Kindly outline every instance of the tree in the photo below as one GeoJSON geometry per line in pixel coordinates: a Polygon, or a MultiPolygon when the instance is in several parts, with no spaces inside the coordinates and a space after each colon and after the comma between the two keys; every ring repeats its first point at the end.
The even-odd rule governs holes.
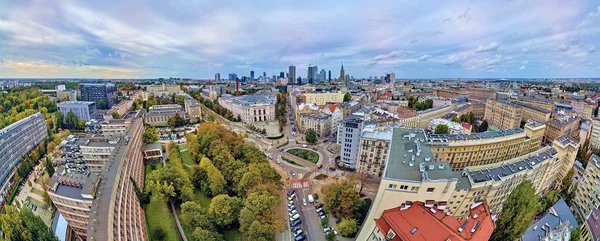
{"type": "Polygon", "coordinates": [[[224,228],[236,223],[239,217],[240,210],[243,206],[243,200],[237,197],[231,197],[225,194],[221,194],[214,197],[211,201],[209,207],[208,212],[212,217],[216,225],[222,228],[224,228]]]}
{"type": "Polygon", "coordinates": [[[51,228],[47,226],[39,216],[34,215],[30,209],[26,208],[21,210],[20,215],[21,219],[25,224],[27,228],[32,234],[33,240],[48,241],[58,241],[58,238],[54,234],[51,228]]]}
{"type": "Polygon", "coordinates": [[[553,190],[546,193],[546,194],[542,199],[539,206],[538,207],[538,213],[542,213],[547,210],[554,205],[559,198],[559,191],[557,190],[553,190]]]}
{"type": "Polygon", "coordinates": [[[113,119],[119,119],[120,118],[120,114],[117,112],[112,112],[112,114],[111,114],[113,119]]]}
{"type": "Polygon", "coordinates": [[[214,225],[205,212],[205,208],[200,204],[196,202],[186,202],[181,205],[182,219],[188,226],[208,230],[214,231],[215,229],[214,225]]]}
{"type": "Polygon", "coordinates": [[[321,219],[321,227],[326,228],[324,227],[328,227],[330,222],[329,217],[324,217],[326,218],[321,219]]]}
{"type": "Polygon", "coordinates": [[[160,227],[157,227],[157,228],[153,230],[151,234],[153,239],[156,240],[164,240],[164,239],[166,235],[165,231],[160,227]]]}
{"type": "Polygon", "coordinates": [[[334,232],[329,232],[325,234],[325,237],[326,241],[335,241],[337,238],[334,232]]]}
{"type": "Polygon", "coordinates": [[[149,144],[157,142],[159,140],[159,136],[157,133],[156,128],[152,127],[146,129],[143,135],[143,143],[145,144],[149,144]]]}
{"type": "Polygon", "coordinates": [[[55,170],[53,166],[53,164],[50,158],[47,156],[44,162],[44,165],[48,173],[48,174],[50,177],[54,174],[55,170]]]}
{"type": "Polygon", "coordinates": [[[479,126],[478,131],[479,132],[484,132],[488,130],[488,124],[487,120],[483,120],[482,124],[479,126]]]}
{"type": "Polygon", "coordinates": [[[439,124],[435,129],[434,134],[449,134],[449,130],[447,125],[443,124],[439,124]]]}
{"type": "Polygon", "coordinates": [[[322,191],[325,196],[324,203],[324,209],[331,212],[334,216],[338,217],[355,218],[361,204],[360,196],[354,187],[355,183],[347,181],[343,181],[338,183],[334,183],[327,185],[322,188],[322,191]]]}
{"type": "Polygon", "coordinates": [[[77,129],[79,125],[79,121],[77,116],[71,111],[70,110],[67,114],[65,121],[66,128],[71,129],[77,129]]]}
{"type": "Polygon", "coordinates": [[[515,240],[523,235],[528,226],[536,215],[538,201],[533,184],[529,181],[523,181],[514,189],[504,203],[502,212],[499,219],[496,223],[497,224],[496,229],[491,239],[492,241],[515,240]]]}
{"type": "Polygon", "coordinates": [[[350,92],[346,92],[344,95],[343,102],[349,102],[352,98],[352,96],[350,92]]]}
{"type": "Polygon", "coordinates": [[[187,122],[184,117],[180,116],[179,113],[176,113],[175,115],[168,119],[168,125],[173,128],[178,127],[184,126],[187,122]]]}
{"type": "Polygon", "coordinates": [[[196,228],[192,234],[190,238],[191,241],[218,241],[223,240],[223,239],[222,235],[214,231],[206,230],[207,229],[196,228]]]}
{"type": "Polygon", "coordinates": [[[213,164],[208,158],[202,158],[201,162],[200,163],[200,168],[204,169],[207,175],[208,183],[209,181],[210,194],[213,196],[226,193],[225,188],[227,184],[222,174],[213,164]]]}
{"type": "Polygon", "coordinates": [[[308,129],[305,134],[306,138],[306,141],[310,143],[315,143],[317,140],[316,131],[312,129],[308,129]]]}
{"type": "Polygon", "coordinates": [[[258,184],[258,180],[256,176],[253,172],[247,172],[243,174],[243,175],[237,186],[237,191],[238,195],[245,195],[248,190],[252,188],[258,184]]]}
{"type": "Polygon", "coordinates": [[[562,182],[561,187],[561,191],[564,193],[568,193],[570,186],[571,186],[574,173],[575,170],[573,169],[576,167],[572,167],[571,169],[563,179],[562,182]]]}
{"type": "Polygon", "coordinates": [[[573,230],[572,229],[570,240],[573,241],[577,241],[581,240],[581,226],[578,226],[578,227],[573,230]]]}
{"type": "Polygon", "coordinates": [[[56,113],[55,111],[55,118],[56,122],[55,126],[58,128],[62,128],[64,123],[64,119],[63,115],[61,111],[57,111],[56,113]]]}
{"type": "Polygon", "coordinates": [[[354,235],[358,230],[358,224],[356,220],[354,219],[346,218],[342,218],[342,219],[337,225],[338,230],[341,235],[345,237],[353,237],[354,235]]]}
{"type": "Polygon", "coordinates": [[[58,239],[51,230],[41,219],[41,218],[33,214],[29,208],[23,208],[20,213],[19,213],[15,207],[6,205],[4,214],[0,215],[1,228],[5,236],[6,240],[16,241],[27,240],[56,241],[58,241],[58,239]]]}
{"type": "Polygon", "coordinates": [[[108,109],[108,105],[106,101],[104,99],[100,99],[99,101],[98,99],[98,109],[108,109]]]}

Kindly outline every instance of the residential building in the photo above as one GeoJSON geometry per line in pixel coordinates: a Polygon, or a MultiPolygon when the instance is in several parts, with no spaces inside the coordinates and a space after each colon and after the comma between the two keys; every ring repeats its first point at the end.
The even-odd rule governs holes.
{"type": "Polygon", "coordinates": [[[342,133],[338,132],[338,140],[341,139],[341,145],[340,164],[346,167],[354,169],[356,168],[360,142],[360,138],[362,134],[363,129],[364,121],[362,116],[352,115],[343,120],[340,126],[341,132],[342,133]]]}
{"type": "MultiPolygon", "coordinates": [[[[594,154],[592,154],[584,171],[579,182],[579,184],[575,192],[574,206],[577,211],[577,213],[582,220],[586,220],[590,217],[593,212],[600,207],[600,199],[599,192],[597,188],[600,184],[600,178],[597,177],[600,176],[600,157],[594,154]]],[[[600,236],[594,236],[594,240],[600,236]]]]}
{"type": "Polygon", "coordinates": [[[99,173],[109,160],[110,156],[116,147],[121,138],[120,136],[102,136],[93,134],[89,134],[82,138],[78,140],[76,144],[79,145],[79,149],[82,156],[82,159],[85,163],[87,167],[90,172],[99,173]]]}
{"type": "Polygon", "coordinates": [[[436,240],[457,241],[480,240],[489,240],[495,228],[496,215],[491,212],[485,200],[480,200],[474,203],[469,210],[471,218],[467,220],[458,220],[445,212],[447,207],[445,201],[437,202],[432,200],[425,202],[408,202],[404,203],[399,207],[392,208],[384,211],[380,218],[374,220],[375,226],[368,237],[364,240],[380,241],[384,240],[389,241],[427,241],[436,240]]]}
{"type": "Polygon", "coordinates": [[[335,132],[337,133],[337,130],[339,125],[343,119],[343,112],[342,108],[340,104],[334,103],[336,104],[330,104],[326,105],[323,111],[323,113],[332,115],[331,116],[331,129],[335,132]]]}
{"type": "Polygon", "coordinates": [[[468,129],[464,127],[461,123],[454,122],[450,120],[439,118],[438,119],[434,119],[430,120],[429,124],[427,129],[431,132],[434,133],[438,125],[446,125],[448,128],[449,134],[471,134],[471,129],[468,129]]]}
{"type": "Polygon", "coordinates": [[[568,172],[573,168],[577,154],[579,150],[580,144],[578,140],[573,138],[568,135],[564,135],[555,139],[552,144],[553,148],[557,151],[560,165],[557,165],[554,167],[556,172],[556,180],[562,181],[566,177],[568,172]]]}
{"type": "Polygon", "coordinates": [[[301,125],[300,129],[305,132],[311,129],[315,131],[318,138],[324,138],[330,135],[332,128],[331,129],[332,114],[320,113],[318,114],[300,114],[301,125]]]}
{"type": "Polygon", "coordinates": [[[357,111],[363,107],[363,105],[361,102],[354,100],[351,101],[342,103],[343,113],[344,118],[348,117],[348,116],[357,111]]]}
{"type": "Polygon", "coordinates": [[[523,113],[522,109],[519,105],[510,102],[506,100],[488,99],[486,102],[485,107],[484,120],[486,120],[489,125],[497,127],[503,129],[510,129],[519,128],[522,119],[523,113]]]}
{"type": "Polygon", "coordinates": [[[545,127],[543,123],[533,120],[529,120],[526,124],[523,129],[518,128],[493,132],[488,132],[469,134],[427,134],[428,145],[431,149],[436,160],[448,162],[454,170],[461,170],[466,167],[472,166],[489,164],[499,162],[520,156],[531,152],[540,148],[542,143],[545,127]]]}
{"type": "Polygon", "coordinates": [[[106,136],[114,136],[112,135],[124,136],[128,127],[129,127],[131,123],[131,119],[114,119],[110,120],[104,121],[100,123],[100,131],[101,135],[106,136]]]}
{"type": "Polygon", "coordinates": [[[404,127],[410,128],[414,128],[427,129],[430,121],[433,119],[441,118],[457,108],[457,105],[453,104],[454,105],[448,105],[435,108],[428,109],[426,110],[418,111],[416,116],[403,119],[402,118],[399,122],[403,124],[404,127]]]}
{"type": "Polygon", "coordinates": [[[496,90],[494,89],[482,88],[472,87],[468,87],[467,90],[468,94],[468,98],[471,100],[482,100],[493,99],[497,98],[496,95],[496,90]]]}
{"type": "Polygon", "coordinates": [[[70,228],[80,239],[85,240],[88,230],[88,225],[93,201],[97,196],[96,190],[98,187],[101,179],[98,174],[88,172],[87,170],[81,168],[67,169],[63,167],[59,167],[51,178],[49,182],[46,190],[51,200],[56,207],[57,211],[61,213],[70,228]]]}
{"type": "Polygon", "coordinates": [[[600,119],[598,118],[593,118],[592,120],[591,133],[590,142],[590,146],[591,148],[600,149],[600,119]]]}
{"type": "Polygon", "coordinates": [[[187,114],[189,119],[201,119],[202,116],[200,115],[202,114],[201,105],[199,102],[192,98],[186,98],[185,102],[184,103],[185,107],[185,111],[187,114]]]}
{"type": "Polygon", "coordinates": [[[143,191],[144,181],[144,168],[141,148],[143,144],[142,139],[144,131],[144,126],[140,117],[133,119],[130,127],[127,131],[126,136],[119,141],[120,147],[115,150],[109,161],[110,168],[105,168],[100,174],[99,184],[95,191],[97,195],[92,202],[87,228],[87,240],[148,240],[144,212],[134,190],[135,183],[143,191]]]}
{"type": "Polygon", "coordinates": [[[103,116],[104,121],[105,120],[109,120],[114,118],[112,118],[112,113],[118,113],[120,117],[125,116],[125,115],[131,108],[133,104],[133,101],[129,100],[123,100],[122,102],[111,107],[111,109],[106,112],[103,116]]]}
{"type": "Polygon", "coordinates": [[[22,157],[26,155],[41,142],[47,137],[47,129],[43,114],[37,112],[14,123],[0,130],[0,205],[4,203],[12,188],[14,175],[17,167],[22,157]]]}
{"type": "MultiPolygon", "coordinates": [[[[524,180],[530,180],[533,184],[536,195],[543,195],[558,181],[556,177],[561,160],[567,162],[572,161],[561,158],[555,148],[556,142],[551,146],[545,146],[534,151],[505,161],[483,165],[467,167],[460,171],[453,171],[448,162],[436,160],[430,147],[426,144],[429,140],[423,129],[395,128],[381,181],[374,201],[365,223],[359,233],[357,240],[368,240],[376,225],[373,220],[380,219],[385,210],[398,207],[404,203],[418,201],[432,204],[436,202],[446,204],[445,213],[459,219],[463,220],[469,217],[472,204],[478,200],[487,200],[491,211],[495,213],[501,213],[503,203],[515,187],[524,180]]],[[[573,161],[575,156],[570,156],[573,161]]]]}
{"type": "Polygon", "coordinates": [[[546,241],[565,240],[569,240],[572,231],[579,226],[573,214],[564,200],[561,197],[542,217],[529,226],[520,240],[523,241],[546,241]]]}
{"type": "Polygon", "coordinates": [[[544,137],[546,143],[551,143],[554,139],[566,134],[574,138],[579,139],[579,124],[580,120],[579,117],[560,117],[558,118],[553,118],[548,121],[546,131],[544,137]]]}
{"type": "Polygon", "coordinates": [[[549,121],[551,116],[551,110],[545,109],[545,108],[523,102],[513,102],[522,107],[522,120],[525,121],[532,119],[541,122],[545,123],[549,121]]]}
{"type": "Polygon", "coordinates": [[[439,97],[448,98],[454,98],[458,97],[463,96],[466,94],[458,90],[450,89],[432,89],[432,94],[439,97]]]}
{"type": "Polygon", "coordinates": [[[267,95],[253,94],[255,95],[250,95],[234,97],[223,97],[219,98],[219,104],[223,107],[231,111],[234,117],[240,117],[243,123],[250,123],[270,121],[275,121],[275,109],[276,99],[274,95],[267,95]]]}
{"type": "Polygon", "coordinates": [[[386,125],[382,126],[369,125],[364,127],[360,138],[359,155],[358,154],[357,172],[361,173],[365,173],[374,178],[379,178],[382,176],[388,154],[394,126],[390,126],[386,125]]]}
{"type": "Polygon", "coordinates": [[[174,94],[177,94],[180,90],[181,89],[179,85],[175,84],[169,84],[161,83],[163,84],[155,85],[151,85],[145,86],[146,88],[146,93],[156,97],[163,96],[170,96],[174,94]]]}
{"type": "Polygon", "coordinates": [[[65,102],[61,102],[56,105],[61,112],[63,116],[63,120],[66,121],[66,118],[69,112],[73,112],[79,120],[89,121],[92,119],[98,118],[97,113],[97,103],[89,101],[69,101],[65,102]]]}
{"type": "Polygon", "coordinates": [[[111,83],[96,84],[90,83],[80,84],[81,101],[89,101],[96,102],[96,104],[101,103],[98,101],[102,100],[106,103],[108,107],[112,106],[116,101],[117,95],[117,89],[115,85],[111,83]]]}
{"type": "Polygon", "coordinates": [[[78,91],[72,90],[57,90],[56,92],[58,101],[59,100],[73,101],[77,101],[78,91]]]}
{"type": "Polygon", "coordinates": [[[344,98],[345,93],[340,91],[341,92],[333,92],[311,93],[306,93],[302,95],[303,103],[305,103],[320,105],[324,105],[328,103],[342,103],[344,98]]]}
{"type": "Polygon", "coordinates": [[[592,118],[593,115],[594,105],[589,103],[582,99],[580,99],[574,98],[571,102],[573,112],[578,113],[582,119],[588,120],[592,118]]]}

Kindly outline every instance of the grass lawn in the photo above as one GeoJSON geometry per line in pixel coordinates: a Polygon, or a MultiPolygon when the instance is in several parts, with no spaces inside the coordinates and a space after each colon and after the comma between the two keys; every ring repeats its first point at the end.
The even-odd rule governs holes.
{"type": "Polygon", "coordinates": [[[153,231],[158,229],[162,229],[165,234],[164,240],[181,240],[178,233],[176,224],[174,219],[168,207],[168,204],[154,197],[151,197],[151,201],[145,208],[145,213],[147,228],[148,230],[149,240],[153,240],[152,235],[153,231]]]}
{"type": "Polygon", "coordinates": [[[183,163],[192,166],[197,164],[193,159],[190,152],[189,151],[185,151],[180,153],[182,158],[183,163]]]}
{"type": "Polygon", "coordinates": [[[316,152],[310,150],[300,149],[292,149],[287,151],[287,153],[288,153],[298,157],[312,162],[316,164],[318,162],[319,156],[316,152]]]}
{"type": "Polygon", "coordinates": [[[302,167],[304,166],[294,161],[288,159],[284,157],[281,157],[283,160],[291,164],[302,167]]]}

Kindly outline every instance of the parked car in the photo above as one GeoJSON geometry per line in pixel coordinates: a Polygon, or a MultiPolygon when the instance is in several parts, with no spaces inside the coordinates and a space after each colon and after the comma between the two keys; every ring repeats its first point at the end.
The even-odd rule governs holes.
{"type": "Polygon", "coordinates": [[[289,196],[295,193],[296,192],[295,189],[290,189],[287,194],[289,196]]]}
{"type": "Polygon", "coordinates": [[[327,227],[323,229],[323,233],[326,233],[330,231],[334,230],[333,227],[327,227]]]}
{"type": "Polygon", "coordinates": [[[314,201],[313,195],[311,194],[309,194],[308,197],[308,202],[313,203],[314,201]]]}
{"type": "Polygon", "coordinates": [[[321,220],[322,219],[328,216],[326,215],[328,214],[323,214],[325,215],[320,215],[321,220]]]}
{"type": "Polygon", "coordinates": [[[290,171],[290,173],[293,177],[294,176],[297,174],[293,171],[290,171]]]}
{"type": "Polygon", "coordinates": [[[317,208],[316,211],[318,213],[322,212],[323,211],[322,208],[317,208]]]}
{"type": "Polygon", "coordinates": [[[290,230],[293,232],[295,232],[301,229],[302,228],[298,226],[293,228],[290,230]]]}
{"type": "Polygon", "coordinates": [[[288,199],[289,200],[293,200],[296,195],[294,194],[293,194],[289,196],[288,199]]]}
{"type": "Polygon", "coordinates": [[[325,205],[323,204],[317,204],[316,207],[318,209],[323,207],[325,205]]]}
{"type": "Polygon", "coordinates": [[[307,148],[307,145],[305,144],[302,145],[303,148],[307,148]]]}
{"type": "Polygon", "coordinates": [[[303,199],[303,206],[307,206],[307,200],[305,199],[303,199]]]}
{"type": "Polygon", "coordinates": [[[303,235],[302,235],[295,237],[295,239],[293,240],[298,241],[302,241],[306,239],[307,238],[303,235]]]}
{"type": "Polygon", "coordinates": [[[289,212],[290,216],[296,215],[294,214],[298,214],[298,211],[294,209],[293,209],[289,212]]]}
{"type": "Polygon", "coordinates": [[[291,211],[296,209],[294,205],[293,205],[289,207],[288,206],[288,211],[291,212],[291,211]]]}
{"type": "Polygon", "coordinates": [[[317,169],[321,169],[323,166],[324,165],[320,164],[317,166],[317,169]]]}
{"type": "Polygon", "coordinates": [[[303,222],[299,219],[296,220],[291,222],[290,221],[290,226],[294,227],[299,225],[303,222]]]}
{"type": "Polygon", "coordinates": [[[300,215],[298,214],[294,214],[294,215],[290,217],[290,221],[294,221],[299,219],[300,217],[300,215]]]}
{"type": "Polygon", "coordinates": [[[302,234],[303,232],[304,231],[300,229],[298,230],[295,232],[294,233],[295,238],[296,237],[302,234]]]}
{"type": "Polygon", "coordinates": [[[281,147],[280,152],[283,152],[284,149],[282,148],[281,147]]]}
{"type": "Polygon", "coordinates": [[[329,170],[332,171],[336,171],[336,168],[332,167],[329,167],[329,170]]]}

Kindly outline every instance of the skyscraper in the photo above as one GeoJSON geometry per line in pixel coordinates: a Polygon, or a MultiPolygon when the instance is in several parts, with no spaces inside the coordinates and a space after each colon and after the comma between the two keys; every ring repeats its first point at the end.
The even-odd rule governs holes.
{"type": "Polygon", "coordinates": [[[312,66],[311,65],[310,63],[309,65],[307,75],[308,83],[311,84],[312,84],[313,70],[312,66]]]}
{"type": "Polygon", "coordinates": [[[289,68],[289,75],[288,84],[293,84],[296,78],[296,66],[290,65],[289,68]]]}
{"type": "Polygon", "coordinates": [[[331,78],[331,70],[329,70],[328,73],[328,81],[330,81],[330,83],[332,79],[331,78]]]}
{"type": "Polygon", "coordinates": [[[220,82],[220,73],[216,73],[215,76],[215,82],[220,82]]]}
{"type": "Polygon", "coordinates": [[[280,72],[279,77],[280,78],[285,78],[285,73],[284,72],[280,72]]]}
{"type": "Polygon", "coordinates": [[[250,77],[251,81],[254,81],[255,77],[254,79],[254,71],[252,71],[254,70],[250,71],[250,77]]]}
{"type": "Polygon", "coordinates": [[[263,72],[263,80],[266,80],[266,72],[263,72]]]}
{"type": "Polygon", "coordinates": [[[230,73],[229,76],[228,80],[229,79],[231,81],[232,81],[236,80],[237,76],[238,75],[234,73],[230,73]]]}
{"type": "Polygon", "coordinates": [[[323,69],[322,68],[319,74],[319,80],[320,82],[324,82],[326,79],[326,71],[323,69]]]}
{"type": "Polygon", "coordinates": [[[340,81],[345,83],[344,78],[345,80],[345,73],[343,65],[343,63],[342,63],[340,71],[340,75],[339,80],[340,81]]]}
{"type": "Polygon", "coordinates": [[[300,75],[297,79],[297,85],[301,85],[302,83],[302,79],[300,75]]]}

